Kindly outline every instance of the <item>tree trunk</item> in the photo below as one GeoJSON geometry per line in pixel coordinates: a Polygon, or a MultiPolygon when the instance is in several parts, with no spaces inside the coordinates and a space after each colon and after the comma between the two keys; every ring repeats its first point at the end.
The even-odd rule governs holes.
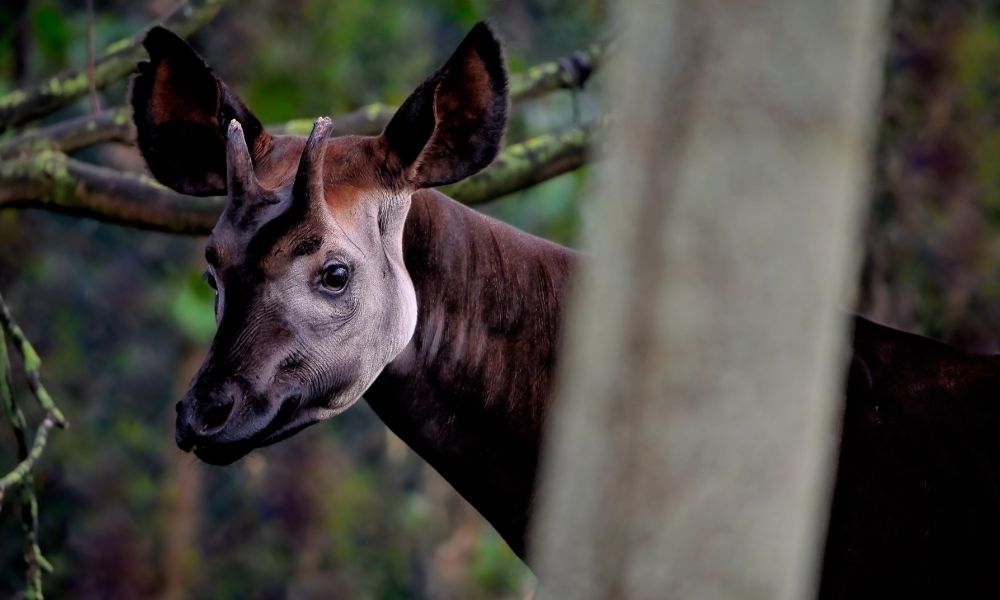
{"type": "Polygon", "coordinates": [[[620,119],[611,133],[609,159],[599,172],[590,245],[595,257],[582,269],[568,323],[556,402],[551,413],[542,502],[533,550],[544,593],[556,598],[802,598],[814,592],[839,423],[848,291],[855,276],[858,217],[868,169],[874,104],[879,80],[884,6],[878,1],[720,0],[698,2],[621,0],[618,8],[626,38],[610,74],[611,103],[620,119]]]}

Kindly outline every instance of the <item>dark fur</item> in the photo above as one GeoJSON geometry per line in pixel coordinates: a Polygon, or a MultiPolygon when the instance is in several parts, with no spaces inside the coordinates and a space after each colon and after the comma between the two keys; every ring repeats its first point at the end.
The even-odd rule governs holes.
{"type": "Polygon", "coordinates": [[[841,450],[825,556],[821,598],[1000,598],[1000,358],[967,354],[940,342],[891,329],[856,317],[841,450]]]}
{"type": "Polygon", "coordinates": [[[388,426],[440,472],[466,498],[492,523],[514,550],[522,557],[533,500],[540,439],[556,356],[556,344],[569,272],[575,257],[572,251],[519,231],[465,207],[434,191],[416,193],[404,232],[404,257],[418,296],[418,324],[413,339],[404,353],[388,366],[364,397],[388,426]]]}

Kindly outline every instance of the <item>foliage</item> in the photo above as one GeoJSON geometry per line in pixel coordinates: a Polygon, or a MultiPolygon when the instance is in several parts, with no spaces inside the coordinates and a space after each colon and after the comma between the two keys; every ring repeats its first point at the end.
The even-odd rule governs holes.
{"type": "Polygon", "coordinates": [[[995,352],[1000,348],[1000,246],[997,242],[1000,206],[1000,114],[996,100],[1000,86],[1000,75],[994,66],[1000,55],[1000,11],[996,3],[982,1],[937,3],[924,0],[899,0],[894,4],[886,83],[882,104],[882,118],[871,215],[866,233],[863,277],[857,304],[859,311],[881,322],[940,338],[971,350],[995,352]]]}

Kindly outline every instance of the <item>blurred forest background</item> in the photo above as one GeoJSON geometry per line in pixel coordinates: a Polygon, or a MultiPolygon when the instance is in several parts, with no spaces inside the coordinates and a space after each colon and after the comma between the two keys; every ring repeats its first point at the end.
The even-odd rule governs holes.
{"type": "MultiPolygon", "coordinates": [[[[44,580],[51,597],[277,598],[288,597],[381,598],[523,598],[533,593],[533,578],[485,522],[430,469],[384,428],[364,403],[275,447],[256,452],[229,468],[211,468],[178,451],[173,442],[173,408],[213,334],[212,292],[202,280],[202,238],[145,232],[47,212],[0,210],[0,289],[44,359],[44,379],[73,426],[55,433],[35,474],[41,509],[41,546],[56,570],[44,580]]],[[[896,0],[893,7],[878,153],[856,310],[879,321],[981,351],[1000,352],[1000,104],[1000,3],[984,0],[896,0]]],[[[597,0],[405,1],[250,0],[230,5],[188,40],[266,123],[340,113],[377,101],[396,104],[448,55],[474,21],[490,17],[505,40],[512,72],[571,52],[607,35],[603,3],[597,0]]],[[[0,94],[86,62],[87,12],[83,2],[17,0],[0,5],[0,94]]],[[[575,244],[586,167],[480,207],[494,216],[560,243],[575,244]]],[[[594,91],[554,93],[517,106],[508,139],[518,140],[585,120],[597,112],[594,91]]],[[[175,6],[173,0],[93,1],[96,49],[130,35],[175,6]]],[[[24,586],[19,516],[9,499],[0,513],[0,597],[16,595],[24,586]]],[[[79,153],[89,161],[134,171],[143,168],[134,148],[108,143],[79,153]]],[[[99,93],[103,107],[120,106],[126,93],[122,82],[99,93]]],[[[0,472],[13,464],[14,446],[5,432],[0,439],[0,472]]],[[[48,118],[53,121],[90,110],[86,97],[48,118]]]]}

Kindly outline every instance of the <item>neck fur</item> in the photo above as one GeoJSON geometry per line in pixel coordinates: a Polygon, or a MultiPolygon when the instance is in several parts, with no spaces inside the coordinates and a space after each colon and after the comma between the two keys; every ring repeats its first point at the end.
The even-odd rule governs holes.
{"type": "Polygon", "coordinates": [[[416,291],[418,312],[415,334],[405,349],[382,373],[364,396],[381,420],[446,478],[498,531],[523,559],[532,504],[541,433],[551,385],[569,271],[576,259],[575,252],[520,231],[463,206],[433,190],[415,193],[404,231],[403,256],[416,291]]]}

